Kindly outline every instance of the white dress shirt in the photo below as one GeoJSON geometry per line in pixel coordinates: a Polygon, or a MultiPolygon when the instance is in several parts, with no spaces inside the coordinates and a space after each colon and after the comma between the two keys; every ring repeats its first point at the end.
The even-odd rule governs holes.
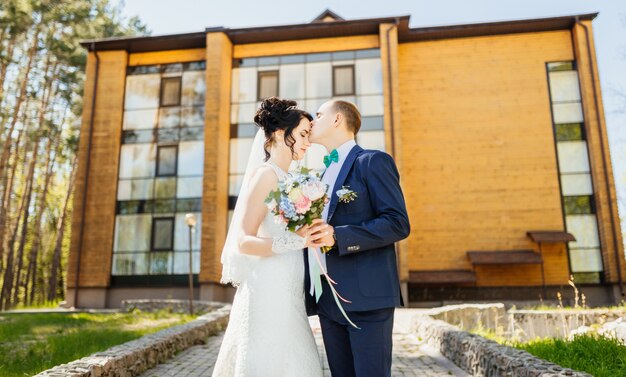
{"type": "MultiPolygon", "coordinates": [[[[353,139],[346,142],[337,148],[336,149],[338,153],[338,162],[332,162],[325,170],[322,178],[322,182],[328,185],[327,193],[329,201],[325,206],[322,215],[322,220],[327,221],[329,212],[330,203],[333,199],[333,189],[340,171],[349,153],[356,144],[355,140],[353,139]]],[[[319,248],[309,248],[308,253],[309,271],[312,271],[311,266],[312,264],[317,262],[313,253],[317,253],[320,258],[321,264],[324,271],[327,271],[326,264],[326,258],[325,254],[321,252],[319,248]]],[[[311,294],[313,294],[314,288],[313,280],[311,276],[311,294]]]]}

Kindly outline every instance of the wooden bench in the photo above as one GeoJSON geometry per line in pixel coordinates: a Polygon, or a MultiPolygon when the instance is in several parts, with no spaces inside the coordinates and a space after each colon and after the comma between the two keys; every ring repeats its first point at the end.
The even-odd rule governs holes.
{"type": "Polygon", "coordinates": [[[476,283],[476,276],[474,272],[470,270],[415,270],[409,272],[409,283],[422,284],[451,284],[472,283],[476,283]]]}
{"type": "Polygon", "coordinates": [[[525,264],[542,264],[542,258],[540,254],[535,252],[532,250],[507,250],[505,251],[468,251],[467,255],[470,261],[474,265],[502,265],[525,264]]]}

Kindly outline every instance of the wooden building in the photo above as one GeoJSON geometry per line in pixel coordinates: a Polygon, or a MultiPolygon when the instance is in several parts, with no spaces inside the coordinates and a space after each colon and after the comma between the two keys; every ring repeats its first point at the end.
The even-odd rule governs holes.
{"type": "MultiPolygon", "coordinates": [[[[554,299],[557,290],[569,296],[568,278],[572,274],[591,304],[621,301],[626,268],[591,25],[596,14],[454,26],[409,28],[409,16],[346,21],[328,10],[308,24],[233,29],[218,27],[195,33],[87,41],[88,59],[67,287],[67,304],[82,307],[116,307],[126,298],[186,298],[190,247],[198,299],[229,300],[233,290],[220,285],[220,254],[255,129],[252,119],[260,98],[276,95],[297,100],[301,108],[313,112],[325,101],[337,97],[354,102],[362,110],[363,126],[356,142],[367,148],[379,148],[393,155],[398,165],[412,226],[411,237],[397,245],[402,285],[413,306],[472,300],[523,300],[554,299]],[[190,242],[184,214],[194,212],[199,220],[190,242]]],[[[321,168],[322,147],[317,147],[306,156],[306,164],[321,168]]]]}

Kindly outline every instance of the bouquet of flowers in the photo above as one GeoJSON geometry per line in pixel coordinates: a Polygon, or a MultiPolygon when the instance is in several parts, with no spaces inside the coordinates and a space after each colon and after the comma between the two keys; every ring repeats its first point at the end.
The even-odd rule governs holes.
{"type": "MultiPolygon", "coordinates": [[[[312,174],[311,170],[303,167],[298,171],[292,172],[283,180],[279,181],[278,189],[270,192],[264,203],[275,216],[277,222],[284,224],[287,229],[293,232],[305,225],[311,225],[314,220],[322,217],[322,213],[329,200],[327,193],[328,185],[322,183],[319,174],[312,174]]],[[[337,283],[332,280],[323,266],[318,254],[314,253],[321,272],[327,279],[334,299],[342,314],[353,327],[358,328],[348,317],[339,300],[348,303],[352,303],[339,295],[334,287],[337,283]]],[[[327,252],[331,247],[324,247],[322,251],[327,252]]],[[[353,193],[348,189],[344,196],[353,193]]]]}
{"type": "Polygon", "coordinates": [[[268,207],[276,217],[277,221],[284,223],[287,229],[294,232],[303,225],[311,225],[312,221],[321,217],[325,204],[330,200],[326,194],[327,185],[321,182],[319,174],[311,174],[312,170],[303,167],[298,171],[290,174],[286,179],[279,182],[278,190],[271,192],[265,202],[268,207]]]}

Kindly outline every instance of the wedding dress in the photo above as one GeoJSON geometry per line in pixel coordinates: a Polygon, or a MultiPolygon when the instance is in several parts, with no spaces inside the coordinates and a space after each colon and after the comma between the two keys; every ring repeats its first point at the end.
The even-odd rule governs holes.
{"type": "MultiPolygon", "coordinates": [[[[213,372],[213,377],[280,377],[322,377],[322,367],[316,345],[306,313],[304,301],[304,257],[302,249],[295,249],[268,257],[255,259],[248,277],[239,284],[233,303],[229,321],[213,372]]],[[[269,210],[258,230],[258,237],[289,240],[288,230],[274,221],[274,216],[269,210]]],[[[281,181],[288,174],[270,161],[264,164],[272,167],[281,181]]]]}

